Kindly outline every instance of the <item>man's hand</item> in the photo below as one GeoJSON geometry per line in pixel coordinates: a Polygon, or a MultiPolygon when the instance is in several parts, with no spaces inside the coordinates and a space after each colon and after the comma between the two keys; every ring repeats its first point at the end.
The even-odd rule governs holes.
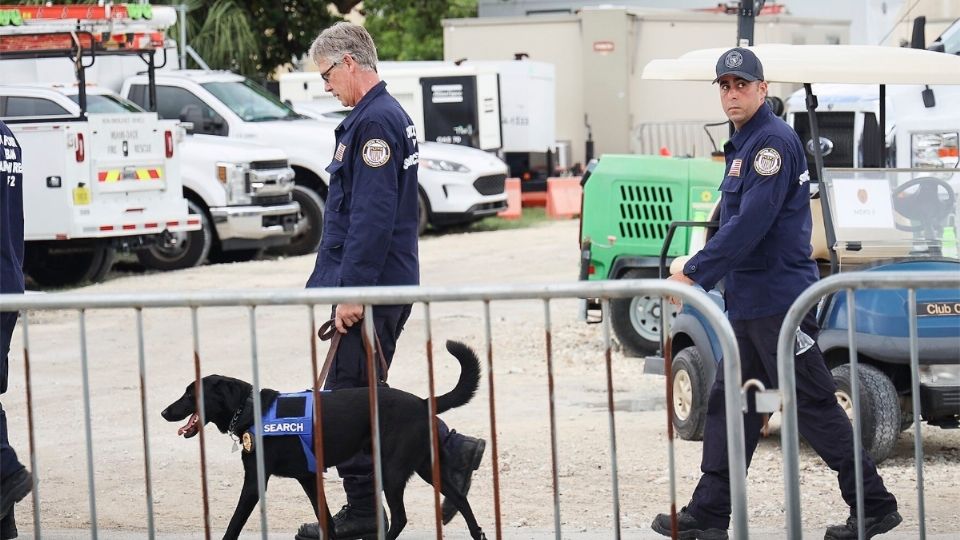
{"type": "MultiPolygon", "coordinates": [[[[687,276],[681,272],[679,272],[671,275],[668,280],[677,282],[688,285],[695,285],[695,282],[687,276]]],[[[670,303],[677,306],[682,306],[682,301],[679,297],[671,296],[669,298],[670,303]]]]}
{"type": "Polygon", "coordinates": [[[356,323],[362,320],[364,316],[364,308],[362,304],[338,304],[335,313],[335,323],[337,330],[341,333],[347,333],[348,329],[356,323]]]}

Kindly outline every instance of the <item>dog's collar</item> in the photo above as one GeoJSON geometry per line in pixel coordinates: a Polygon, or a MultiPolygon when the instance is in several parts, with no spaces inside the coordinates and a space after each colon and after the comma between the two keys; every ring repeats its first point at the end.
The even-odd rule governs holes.
{"type": "Polygon", "coordinates": [[[252,389],[250,394],[243,403],[236,411],[232,418],[228,427],[228,432],[231,434],[236,434],[235,429],[237,428],[237,424],[246,408],[252,405],[253,393],[252,389]]]}

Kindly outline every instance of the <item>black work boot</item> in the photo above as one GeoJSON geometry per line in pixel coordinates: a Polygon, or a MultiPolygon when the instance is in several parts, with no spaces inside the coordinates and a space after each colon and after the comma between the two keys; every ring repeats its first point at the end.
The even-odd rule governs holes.
{"type": "Polygon", "coordinates": [[[11,509],[9,513],[0,521],[0,540],[10,540],[18,537],[18,533],[15,520],[15,510],[11,509]]]}
{"type": "MultiPolygon", "coordinates": [[[[865,517],[864,523],[865,539],[869,539],[879,534],[885,533],[893,529],[902,522],[902,516],[896,511],[877,517],[865,517]]],[[[825,536],[825,540],[835,540],[858,539],[858,524],[856,516],[852,516],[847,519],[846,524],[829,526],[826,531],[825,536]]]]}
{"type": "MultiPolygon", "coordinates": [[[[472,474],[480,465],[485,449],[485,440],[463,435],[463,440],[456,454],[449,456],[448,462],[441,464],[445,467],[451,467],[450,477],[452,485],[456,487],[465,498],[471,486],[472,474]]],[[[454,518],[458,511],[454,504],[445,497],[441,507],[443,524],[447,524],[454,518]]]]}
{"type": "MultiPolygon", "coordinates": [[[[376,540],[378,535],[376,515],[375,509],[368,509],[345,504],[333,518],[334,529],[337,540],[376,540]]],[[[323,538],[320,534],[318,522],[302,524],[295,537],[296,540],[315,540],[323,538]]],[[[385,510],[383,516],[385,530],[389,527],[385,510]]]]}
{"type": "Polygon", "coordinates": [[[15,504],[21,500],[32,490],[33,484],[33,478],[30,472],[23,468],[11,474],[0,483],[0,522],[12,511],[15,504]]]}
{"type": "MultiPolygon", "coordinates": [[[[728,534],[726,530],[713,528],[708,528],[701,525],[694,516],[687,512],[686,507],[683,507],[677,514],[678,529],[677,533],[677,537],[682,540],[728,540],[728,534]]],[[[658,514],[652,523],[651,528],[662,535],[667,536],[672,536],[672,527],[670,514],[658,514]]]]}

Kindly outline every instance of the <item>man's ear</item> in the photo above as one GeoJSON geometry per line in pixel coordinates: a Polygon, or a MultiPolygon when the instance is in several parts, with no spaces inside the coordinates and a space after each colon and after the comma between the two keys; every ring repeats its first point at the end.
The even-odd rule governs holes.
{"type": "Polygon", "coordinates": [[[765,99],[768,94],[768,83],[765,81],[760,81],[758,88],[762,94],[763,98],[765,99]]]}

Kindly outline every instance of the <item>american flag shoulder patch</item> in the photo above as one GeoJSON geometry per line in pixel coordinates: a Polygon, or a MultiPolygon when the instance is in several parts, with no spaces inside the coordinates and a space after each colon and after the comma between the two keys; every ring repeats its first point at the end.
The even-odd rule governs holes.
{"type": "Polygon", "coordinates": [[[338,144],[335,155],[335,159],[338,161],[343,161],[344,154],[346,149],[345,145],[341,143],[338,143],[338,144]]]}
{"type": "Polygon", "coordinates": [[[728,176],[735,177],[739,177],[741,173],[742,164],[743,160],[741,159],[734,159],[731,164],[728,176]]]}

